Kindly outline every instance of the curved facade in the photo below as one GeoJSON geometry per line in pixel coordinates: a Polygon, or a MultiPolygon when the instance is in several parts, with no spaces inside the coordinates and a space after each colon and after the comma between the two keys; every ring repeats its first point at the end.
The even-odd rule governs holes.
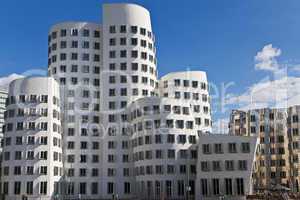
{"type": "Polygon", "coordinates": [[[2,171],[3,173],[2,181],[3,193],[7,195],[7,199],[15,200],[20,199],[22,195],[35,199],[48,199],[57,192],[63,175],[62,148],[62,142],[59,97],[59,86],[55,80],[51,78],[38,78],[28,78],[15,80],[10,84],[7,105],[7,110],[5,113],[5,124],[4,128],[5,134],[4,139],[2,171]]]}
{"type": "Polygon", "coordinates": [[[66,175],[66,189],[65,193],[70,196],[76,197],[80,194],[84,197],[94,196],[99,198],[100,192],[99,175],[100,177],[100,141],[99,137],[100,109],[100,73],[102,56],[101,53],[101,26],[98,24],[83,22],[66,22],[55,25],[51,28],[49,34],[49,75],[57,80],[60,84],[63,116],[64,146],[64,151],[65,157],[64,164],[66,175]]]}
{"type": "Polygon", "coordinates": [[[133,103],[130,108],[130,116],[133,135],[132,136],[133,158],[137,192],[141,199],[159,199],[163,198],[174,199],[185,199],[187,185],[191,186],[190,196],[194,196],[195,192],[195,188],[197,149],[196,145],[198,137],[197,132],[194,128],[195,124],[193,111],[190,107],[189,102],[183,102],[177,99],[154,97],[150,97],[140,99],[133,103]]]}
{"type": "Polygon", "coordinates": [[[189,104],[194,114],[195,118],[195,129],[200,132],[204,132],[206,131],[211,132],[211,113],[209,91],[209,87],[206,75],[206,73],[202,71],[187,71],[185,72],[178,72],[170,73],[162,77],[160,80],[159,88],[160,96],[164,97],[178,100],[189,104]]]}
{"type": "MultiPolygon", "coordinates": [[[[46,79],[55,85],[47,91],[43,90],[44,79],[33,78],[28,81],[24,80],[25,95],[46,95],[42,92],[49,92],[48,96],[53,96],[52,89],[60,100],[60,105],[56,102],[55,106],[60,108],[61,118],[57,119],[48,118],[51,122],[61,122],[63,136],[59,148],[60,157],[59,166],[61,171],[58,176],[47,171],[47,175],[39,176],[29,175],[34,185],[34,194],[48,200],[52,194],[59,198],[74,199],[164,199],[184,199],[186,195],[195,198],[195,187],[198,134],[211,130],[210,104],[208,85],[205,72],[197,71],[169,73],[158,80],[155,41],[151,26],[150,14],[145,8],[134,4],[104,4],[103,9],[103,25],[84,22],[66,22],[55,25],[49,30],[48,49],[48,73],[51,78],[46,79]],[[47,177],[47,192],[43,194],[36,193],[39,182],[45,182],[43,177],[47,177]]],[[[15,146],[18,150],[19,145],[11,143],[11,139],[7,138],[4,155],[10,159],[4,160],[6,177],[6,181],[2,188],[9,194],[14,194],[13,183],[15,178],[22,177],[21,190],[17,195],[26,193],[25,178],[21,175],[11,175],[11,171],[19,161],[12,163],[10,157],[15,146]]],[[[7,111],[7,133],[5,137],[18,136],[19,132],[11,128],[13,122],[15,118],[13,111],[7,111]]],[[[12,110],[17,105],[14,101],[14,96],[7,107],[12,110]]],[[[11,93],[15,91],[14,85],[21,86],[20,82],[16,81],[11,86],[11,93]]],[[[39,108],[38,104],[25,104],[30,109],[39,108]]],[[[40,168],[43,163],[36,162],[34,167],[40,168]]],[[[48,170],[52,165],[56,165],[56,161],[48,163],[48,170]]],[[[55,147],[47,151],[54,151],[55,147]]],[[[20,145],[23,149],[28,147],[20,145]]],[[[20,92],[15,96],[21,96],[20,92]]]]}
{"type": "Polygon", "coordinates": [[[157,85],[157,78],[155,48],[149,12],[144,8],[140,6],[132,4],[106,4],[103,8],[103,37],[102,41],[103,45],[103,70],[101,73],[101,82],[102,88],[101,93],[105,98],[101,100],[101,110],[102,112],[101,119],[103,127],[103,169],[104,191],[106,198],[110,198],[114,193],[125,198],[131,198],[134,191],[133,182],[134,180],[132,166],[132,162],[129,161],[131,152],[129,147],[130,133],[127,128],[127,118],[125,112],[125,108],[133,101],[142,97],[150,96],[154,96],[157,85]]]}

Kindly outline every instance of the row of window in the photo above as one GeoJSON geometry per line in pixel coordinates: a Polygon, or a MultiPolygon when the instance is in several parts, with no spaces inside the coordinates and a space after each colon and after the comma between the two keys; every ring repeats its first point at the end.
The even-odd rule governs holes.
{"type": "MultiPolygon", "coordinates": [[[[14,188],[13,189],[13,194],[18,195],[23,194],[30,195],[34,195],[36,192],[33,181],[29,181],[25,182],[15,181],[17,182],[4,182],[3,185],[3,193],[7,195],[8,193],[9,195],[10,187],[9,189],[10,184],[13,184],[14,188]],[[24,184],[23,188],[22,184],[24,184]]],[[[66,183],[54,182],[54,194],[61,194],[74,195],[75,193],[75,183],[73,182],[67,182],[65,187],[65,185],[62,185],[66,183]],[[63,190],[64,187],[66,191],[61,191],[63,190]]],[[[90,189],[90,194],[95,195],[99,193],[99,185],[101,185],[97,182],[92,182],[89,187],[87,183],[85,182],[82,182],[78,183],[78,192],[83,195],[87,194],[88,190],[88,188],[90,189]]],[[[37,192],[41,195],[47,195],[48,188],[48,182],[44,181],[38,183],[39,187],[39,192],[37,192]]],[[[124,193],[129,194],[130,192],[130,183],[125,181],[124,186],[124,193]]],[[[111,194],[110,190],[113,188],[109,188],[111,189],[107,191],[110,195],[111,194]]]]}
{"type": "MultiPolygon", "coordinates": [[[[48,136],[39,136],[41,137],[33,136],[16,136],[14,139],[14,145],[23,145],[23,144],[28,146],[31,145],[37,145],[35,144],[42,145],[48,145],[48,136]]],[[[54,137],[52,142],[53,146],[61,147],[62,145],[62,141],[60,138],[54,137]]],[[[10,137],[6,136],[3,141],[5,146],[10,146],[12,143],[13,137],[10,137]]]]}
{"type": "MultiPolygon", "coordinates": [[[[80,46],[79,44],[79,41],[72,40],[74,41],[70,41],[69,47],[73,49],[75,49],[79,48],[79,46],[84,49],[89,49],[91,47],[90,44],[92,42],[86,41],[82,41],[80,46]]],[[[52,43],[51,47],[49,47],[48,52],[50,56],[50,53],[57,50],[57,43],[52,43]]],[[[68,42],[66,41],[60,41],[60,49],[66,49],[68,46],[68,42]]],[[[93,45],[93,49],[96,50],[100,50],[100,43],[98,42],[94,42],[93,45]]]]}
{"type": "Polygon", "coordinates": [[[119,58],[127,58],[129,53],[127,52],[130,52],[130,57],[133,58],[139,58],[143,59],[144,60],[148,60],[153,63],[156,64],[157,61],[156,60],[155,56],[150,54],[146,52],[140,52],[140,57],[138,55],[138,50],[133,50],[129,51],[125,50],[121,50],[117,52],[116,50],[111,50],[110,52],[109,50],[109,55],[108,55],[110,59],[114,59],[118,57],[119,58]]]}
{"type": "MultiPolygon", "coordinates": [[[[41,166],[33,168],[35,167],[33,166],[29,166],[25,167],[21,166],[13,166],[15,167],[11,167],[12,170],[13,168],[13,172],[11,174],[12,175],[18,176],[23,175],[33,175],[37,174],[42,175],[46,175],[49,173],[48,170],[48,166],[41,166]]],[[[55,166],[54,168],[53,166],[53,175],[56,176],[62,176],[63,172],[63,168],[55,166]]],[[[4,166],[2,170],[3,170],[2,174],[5,176],[10,176],[10,167],[6,166],[4,166]]]]}
{"type": "MultiPolygon", "coordinates": [[[[149,81],[151,87],[156,87],[156,83],[155,80],[149,78],[144,76],[140,77],[137,75],[133,75],[135,76],[131,76],[131,82],[133,84],[138,84],[139,82],[143,84],[148,84],[149,81]]],[[[124,84],[128,83],[130,80],[127,79],[130,79],[130,76],[125,75],[121,75],[120,74],[118,83],[117,82],[117,76],[109,76],[109,80],[108,78],[110,84],[124,84]]]]}
{"type": "MultiPolygon", "coordinates": [[[[228,143],[227,146],[227,152],[230,153],[239,153],[237,152],[246,153],[250,153],[250,143],[246,142],[244,142],[239,144],[235,143],[228,143]],[[238,152],[238,145],[240,150],[238,152]]],[[[215,154],[221,154],[225,153],[224,150],[224,146],[227,144],[220,143],[217,143],[213,144],[203,144],[202,147],[202,153],[205,154],[211,154],[213,153],[212,149],[213,149],[215,154]]]]}
{"type": "MultiPolygon", "coordinates": [[[[151,51],[153,48],[153,44],[149,42],[147,44],[147,40],[141,39],[140,40],[140,46],[144,48],[148,47],[151,51]]],[[[122,46],[129,45],[127,41],[127,38],[126,37],[123,37],[119,38],[119,45],[122,46]]],[[[131,38],[130,41],[130,45],[133,46],[138,46],[138,38],[131,38]]],[[[109,45],[112,46],[116,46],[117,44],[117,38],[110,38],[109,41],[109,45]]]]}
{"type": "MultiPolygon", "coordinates": [[[[131,71],[138,71],[139,69],[140,68],[140,71],[143,72],[148,72],[149,70],[150,74],[156,75],[157,73],[156,69],[154,68],[156,67],[152,67],[146,64],[141,64],[133,62],[132,64],[131,62],[131,71]],[[139,66],[140,64],[140,67],[139,66]]],[[[124,71],[129,70],[129,69],[126,62],[122,62],[121,64],[120,62],[118,69],[117,68],[116,63],[110,63],[109,66],[109,70],[111,71],[115,71],[119,69],[120,71],[124,71]]]]}
{"type": "MultiPolygon", "coordinates": [[[[93,123],[99,123],[100,121],[100,119],[98,115],[88,116],[90,115],[82,115],[78,117],[81,117],[77,120],[76,121],[75,115],[68,115],[67,118],[67,122],[70,123],[78,123],[78,121],[82,124],[93,123]]],[[[82,128],[81,131],[81,135],[83,136],[87,136],[89,130],[85,128],[82,128]]],[[[98,131],[97,129],[92,129],[93,136],[99,136],[97,135],[96,135],[98,131]]],[[[80,109],[82,110],[86,109],[84,107],[80,109]]],[[[91,125],[93,124],[89,124],[91,125]]]]}
{"type": "Polygon", "coordinates": [[[245,193],[245,187],[244,179],[242,178],[226,178],[222,181],[223,180],[216,178],[212,178],[214,179],[200,179],[200,185],[201,195],[204,196],[218,196],[222,194],[229,195],[244,195],[245,193]]]}
{"type": "MultiPolygon", "coordinates": [[[[192,129],[194,128],[194,124],[198,126],[201,125],[202,121],[202,118],[195,118],[195,121],[183,120],[179,120],[167,119],[161,122],[161,120],[148,120],[144,122],[140,122],[133,124],[132,131],[135,132],[146,130],[158,129],[162,128],[166,128],[187,129],[192,129]]],[[[210,124],[210,120],[208,119],[204,119],[204,126],[209,126],[210,124]]],[[[112,121],[114,120],[109,119],[112,121]]]]}
{"type": "Polygon", "coordinates": [[[208,172],[212,170],[213,171],[220,171],[224,170],[229,171],[236,171],[234,170],[246,171],[248,167],[247,166],[247,160],[237,160],[239,161],[231,160],[224,160],[226,161],[201,161],[201,171],[204,172],[208,172]],[[224,165],[223,163],[224,162],[224,165]]]}
{"type": "MultiPolygon", "coordinates": [[[[91,81],[92,83],[92,85],[96,87],[99,87],[100,85],[100,79],[96,78],[94,79],[86,78],[82,78],[80,84],[81,85],[85,86],[89,86],[91,81]]],[[[72,85],[77,85],[79,83],[78,79],[80,78],[74,77],[70,77],[69,79],[70,81],[68,82],[72,85]]],[[[66,78],[60,78],[60,83],[66,84],[66,78]]]]}
{"type": "MultiPolygon", "coordinates": [[[[90,136],[99,136],[99,130],[96,128],[92,128],[92,130],[91,130],[87,128],[82,128],[77,132],[81,132],[79,133],[81,134],[75,135],[75,128],[68,128],[67,135],[70,136],[85,136],[83,137],[90,136]]],[[[75,121],[75,116],[71,117],[71,120],[69,119],[68,123],[74,123],[75,121]]]]}
{"type": "MultiPolygon", "coordinates": [[[[11,193],[10,189],[10,185],[12,187],[13,185],[13,194],[18,195],[23,194],[23,192],[29,195],[32,195],[34,190],[34,186],[33,181],[27,181],[26,184],[26,191],[22,191],[22,182],[20,181],[16,181],[14,182],[3,182],[3,194],[7,194],[6,195],[11,193]]],[[[47,188],[48,183],[46,181],[42,181],[38,183],[39,187],[39,194],[42,195],[47,195],[48,187],[47,188]]],[[[24,183],[25,185],[25,182],[24,183]]]]}
{"type": "MultiPolygon", "coordinates": [[[[14,126],[14,123],[6,123],[3,127],[3,132],[21,131],[25,131],[23,130],[30,131],[49,131],[48,122],[37,122],[39,123],[32,121],[28,121],[30,122],[16,122],[14,126]]],[[[52,131],[54,132],[61,133],[61,127],[59,124],[53,123],[52,131]]]]}
{"type": "MultiPolygon", "coordinates": [[[[83,154],[77,155],[73,154],[69,154],[65,157],[67,158],[67,162],[69,163],[73,163],[77,162],[82,163],[98,163],[100,162],[100,158],[98,154],[89,155],[87,154],[83,154]]],[[[111,162],[110,158],[108,158],[109,162],[111,162]]]]}
{"type": "MultiPolygon", "coordinates": [[[[67,70],[67,65],[60,65],[59,68],[59,72],[64,73],[69,73],[67,72],[75,73],[79,72],[79,68],[78,65],[72,65],[68,67],[69,69],[67,70]]],[[[80,66],[80,72],[83,73],[88,73],[93,72],[93,74],[100,74],[100,68],[99,66],[95,66],[94,65],[93,70],[90,70],[91,67],[88,65],[82,65],[84,66],[80,66]]],[[[52,74],[56,74],[57,72],[57,67],[52,67],[52,74]]]]}
{"type": "Polygon", "coordinates": [[[58,57],[60,61],[65,61],[69,59],[69,60],[76,61],[80,59],[82,60],[80,61],[89,61],[100,62],[100,55],[98,54],[94,54],[92,58],[89,53],[82,53],[79,59],[79,54],[74,52],[69,54],[65,53],[61,53],[59,56],[59,57],[57,55],[52,55],[51,58],[48,59],[48,66],[50,66],[52,64],[58,62],[58,57]]]}
{"type": "MultiPolygon", "coordinates": [[[[184,134],[180,134],[176,136],[175,134],[154,134],[156,135],[151,135],[141,136],[136,138],[132,140],[132,143],[133,147],[141,146],[144,145],[157,144],[161,144],[165,143],[174,144],[177,140],[177,144],[187,144],[185,143],[196,144],[197,142],[197,140],[195,135],[190,135],[188,136],[184,134]]],[[[114,144],[114,148],[116,145],[117,144],[114,144]]]]}
{"type": "Polygon", "coordinates": [[[163,165],[157,165],[153,166],[151,165],[135,167],[134,173],[135,171],[135,176],[151,175],[155,174],[159,175],[168,174],[196,174],[197,172],[197,170],[196,165],[173,165],[169,164],[165,166],[163,165]]]}
{"type": "Polygon", "coordinates": [[[260,142],[261,144],[266,143],[284,143],[284,135],[279,135],[275,137],[274,136],[266,137],[260,137],[260,142]],[[275,140],[276,138],[276,142],[275,140]]]}
{"type": "MultiPolygon", "coordinates": [[[[178,87],[182,86],[185,87],[189,87],[191,86],[193,88],[201,88],[203,90],[207,90],[208,87],[206,83],[197,81],[184,80],[178,79],[174,79],[173,86],[178,87]]],[[[163,82],[163,86],[164,88],[168,88],[169,86],[169,81],[167,80],[163,82]]]]}
{"type": "MultiPolygon", "coordinates": [[[[263,178],[267,178],[267,177],[278,181],[278,178],[282,178],[283,179],[287,178],[287,173],[286,171],[282,171],[282,169],[277,169],[277,171],[270,171],[269,173],[267,172],[260,171],[260,172],[255,174],[256,176],[258,175],[260,179],[263,178]]],[[[298,169],[297,169],[292,172],[294,177],[299,176],[299,174],[298,169]]]]}
{"type": "MultiPolygon", "coordinates": [[[[200,105],[195,105],[191,107],[193,108],[183,106],[166,104],[161,106],[157,105],[149,106],[145,106],[142,108],[133,110],[130,114],[131,119],[135,119],[140,117],[149,115],[154,114],[166,113],[181,114],[186,115],[190,115],[190,110],[192,109],[194,113],[200,113],[200,105]]],[[[203,106],[203,113],[208,113],[209,109],[209,107],[205,106],[203,106]]],[[[109,102],[109,107],[110,109],[114,109],[114,102],[109,102]]]]}
{"type": "MultiPolygon", "coordinates": [[[[11,105],[9,104],[22,103],[48,103],[48,95],[36,95],[38,94],[24,95],[22,94],[18,96],[9,96],[6,100],[6,106],[11,105]]],[[[57,97],[53,96],[53,104],[55,105],[59,105],[59,99],[57,97]]]]}
{"type": "Polygon", "coordinates": [[[179,159],[197,159],[197,150],[190,150],[182,149],[177,152],[177,157],[175,149],[169,149],[165,151],[165,150],[158,149],[156,150],[149,150],[145,151],[135,152],[133,156],[133,160],[136,161],[148,160],[155,159],[165,159],[163,158],[172,159],[176,159],[176,157],[179,159]]]}
{"type": "MultiPolygon", "coordinates": [[[[153,96],[157,96],[157,95],[154,91],[146,90],[148,89],[143,89],[133,88],[131,91],[131,96],[138,96],[140,95],[145,96],[149,96],[149,95],[153,96]]],[[[128,91],[127,88],[121,88],[119,91],[120,96],[128,96],[127,91],[128,91]]],[[[115,97],[117,94],[117,90],[115,89],[109,89],[109,96],[111,97],[115,97]]]]}
{"type": "MultiPolygon", "coordinates": [[[[130,135],[139,131],[156,129],[165,128],[170,128],[185,129],[183,128],[189,129],[193,129],[194,127],[194,123],[193,121],[189,121],[179,120],[168,119],[163,122],[161,127],[161,120],[157,120],[151,121],[149,120],[145,122],[140,122],[136,123],[129,127],[127,123],[126,126],[122,127],[119,130],[119,127],[112,126],[108,128],[107,133],[110,136],[116,136],[118,132],[119,133],[125,136],[126,136],[130,135]],[[177,126],[174,126],[174,122],[175,124],[177,126]]],[[[115,117],[113,118],[112,116],[117,116],[115,115],[109,115],[109,121],[112,122],[117,121],[115,117]]],[[[204,125],[206,126],[210,126],[210,122],[212,122],[208,119],[204,119],[204,125]]],[[[195,118],[195,122],[197,125],[201,125],[201,118],[195,118]]],[[[122,116],[122,120],[127,120],[127,115],[120,115],[122,116]]]]}
{"type": "MultiPolygon", "coordinates": [[[[138,26],[134,26],[120,25],[119,27],[115,26],[117,25],[111,25],[109,28],[109,33],[113,34],[117,33],[117,31],[120,33],[128,33],[137,34],[138,32],[138,26]],[[118,30],[116,29],[118,28],[118,30]]],[[[147,35],[150,39],[153,38],[153,35],[151,31],[147,31],[146,28],[140,27],[139,28],[139,34],[143,36],[146,36],[147,33],[147,35]]]]}
{"type": "MultiPolygon", "coordinates": [[[[90,37],[92,30],[87,29],[83,29],[73,28],[68,30],[66,29],[62,29],[59,31],[53,31],[48,37],[48,41],[50,42],[55,39],[59,36],[61,37],[74,36],[78,36],[80,35],[84,37],[90,37]]],[[[96,30],[94,30],[93,33],[93,37],[96,38],[100,38],[100,31],[96,30]]]]}
{"type": "Polygon", "coordinates": [[[178,199],[177,195],[178,196],[182,196],[179,198],[183,199],[188,195],[194,196],[196,191],[195,190],[195,181],[193,180],[179,180],[175,181],[171,180],[163,180],[165,181],[160,180],[156,180],[154,181],[141,181],[139,186],[138,187],[138,191],[140,194],[144,194],[143,198],[160,199],[162,195],[163,193],[164,195],[163,196],[167,197],[167,199],[178,199]],[[187,192],[187,189],[189,189],[189,192],[187,192]]]}
{"type": "Polygon", "coordinates": [[[286,166],[286,160],[284,159],[280,159],[276,160],[272,159],[271,158],[270,163],[269,162],[267,166],[266,163],[268,161],[264,160],[257,160],[256,163],[258,163],[260,167],[269,166],[273,166],[271,167],[276,166],[282,167],[286,166]]]}
{"type": "MultiPolygon", "coordinates": [[[[48,108],[42,108],[38,109],[35,107],[31,108],[25,108],[27,109],[22,108],[14,109],[10,109],[4,112],[4,119],[16,117],[25,117],[23,116],[30,117],[36,117],[34,116],[43,117],[47,117],[49,113],[48,112],[48,108]]],[[[53,110],[52,113],[53,118],[59,120],[60,118],[60,114],[57,110],[53,110]]]]}
{"type": "MultiPolygon", "coordinates": [[[[40,152],[30,151],[25,152],[21,151],[15,151],[14,154],[14,158],[10,158],[12,157],[11,154],[13,152],[9,152],[5,151],[3,155],[3,159],[4,161],[15,160],[48,160],[48,151],[38,151],[40,152]]],[[[62,160],[62,153],[57,152],[53,152],[53,161],[56,161],[61,162],[62,160]]]]}
{"type": "MultiPolygon", "coordinates": [[[[199,99],[200,101],[200,94],[198,93],[185,92],[175,91],[173,96],[172,97],[176,99],[181,99],[181,98],[186,100],[190,100],[190,99],[198,101],[199,99]]],[[[204,102],[208,102],[208,95],[204,94],[202,94],[202,96],[201,100],[204,102]]],[[[165,97],[169,97],[169,93],[164,93],[163,96],[165,97]]]]}
{"type": "MultiPolygon", "coordinates": [[[[284,117],[284,113],[279,112],[277,113],[268,113],[270,114],[264,113],[260,113],[257,115],[251,114],[250,117],[250,122],[255,122],[260,119],[260,121],[265,120],[275,120],[273,119],[282,120],[284,117]]],[[[294,122],[298,122],[298,115],[292,115],[294,116],[290,116],[289,115],[288,120],[294,122]]]]}
{"type": "MultiPolygon", "coordinates": [[[[279,147],[275,148],[273,147],[265,148],[260,146],[259,149],[259,153],[262,155],[266,155],[264,154],[269,155],[267,154],[275,155],[279,155],[277,154],[281,155],[285,154],[285,147],[279,147]]],[[[297,149],[298,147],[298,143],[295,143],[293,147],[293,148],[297,149]]]]}

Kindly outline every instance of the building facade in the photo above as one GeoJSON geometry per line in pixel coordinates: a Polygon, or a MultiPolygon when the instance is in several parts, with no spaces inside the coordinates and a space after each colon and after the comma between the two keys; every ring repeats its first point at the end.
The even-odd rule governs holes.
{"type": "Polygon", "coordinates": [[[62,136],[61,131],[60,108],[59,100],[60,100],[59,86],[53,78],[41,77],[20,79],[14,81],[10,84],[8,98],[6,103],[7,107],[4,116],[5,120],[3,144],[4,142],[2,169],[2,192],[6,195],[6,199],[16,200],[21,199],[22,195],[30,196],[33,199],[51,199],[59,189],[59,184],[62,180],[63,174],[62,136]]]}
{"type": "Polygon", "coordinates": [[[65,185],[60,188],[65,188],[65,191],[59,191],[60,194],[65,193],[71,197],[77,198],[79,194],[93,195],[99,197],[100,188],[99,179],[101,167],[100,162],[101,156],[99,127],[100,119],[100,71],[102,55],[101,40],[101,26],[93,23],[79,22],[66,22],[55,25],[50,29],[49,38],[48,74],[56,80],[60,87],[60,92],[62,116],[62,130],[64,134],[63,144],[64,148],[64,155],[65,185]]]}
{"type": "Polygon", "coordinates": [[[252,135],[258,137],[260,141],[255,162],[254,175],[254,189],[260,190],[263,189],[269,189],[277,185],[280,185],[288,187],[294,192],[299,192],[299,116],[300,106],[293,106],[288,108],[278,108],[270,109],[272,108],[257,109],[246,111],[241,111],[233,110],[231,116],[229,126],[230,134],[239,135],[252,135]]]}
{"type": "Polygon", "coordinates": [[[209,200],[227,198],[225,199],[237,200],[246,199],[246,195],[251,194],[252,192],[252,172],[257,144],[257,139],[254,135],[250,137],[246,136],[236,136],[220,134],[199,134],[198,151],[198,155],[197,176],[196,187],[199,191],[197,193],[196,199],[209,200]]]}
{"type": "Polygon", "coordinates": [[[18,199],[24,195],[30,199],[49,199],[53,198],[76,199],[109,199],[113,198],[126,199],[184,199],[186,194],[185,187],[191,187],[190,197],[195,198],[195,190],[198,134],[211,130],[211,121],[208,83],[205,72],[199,71],[176,72],[163,76],[160,81],[157,77],[155,38],[151,26],[150,13],[143,7],[133,4],[104,4],[102,24],[83,22],[64,22],[50,27],[48,42],[48,78],[37,78],[21,79],[11,83],[7,103],[8,109],[5,116],[4,164],[2,171],[4,176],[2,191],[9,199],[18,199]],[[44,114],[37,114],[41,109],[44,114]],[[48,139],[44,138],[47,133],[48,139]]]}
{"type": "MultiPolygon", "coordinates": [[[[4,113],[6,109],[6,105],[7,91],[2,89],[0,89],[0,140],[2,141],[3,135],[3,130],[2,130],[4,123],[4,113]]],[[[2,144],[2,143],[1,141],[1,146],[2,144]]]]}

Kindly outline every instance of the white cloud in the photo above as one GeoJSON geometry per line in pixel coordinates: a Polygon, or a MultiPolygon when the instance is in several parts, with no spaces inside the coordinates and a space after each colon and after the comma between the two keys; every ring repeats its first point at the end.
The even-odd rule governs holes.
{"type": "Polygon", "coordinates": [[[272,44],[269,44],[265,46],[264,45],[263,49],[256,54],[255,59],[256,64],[255,65],[255,69],[260,70],[273,71],[277,71],[275,70],[279,69],[279,65],[276,59],[276,57],[280,56],[281,54],[281,50],[272,46],[272,44]]]}
{"type": "Polygon", "coordinates": [[[292,65],[291,70],[296,72],[300,72],[300,64],[297,64],[293,66],[292,65]]]}
{"type": "Polygon", "coordinates": [[[228,125],[229,121],[229,117],[227,118],[221,118],[216,120],[218,121],[213,122],[212,133],[223,134],[227,134],[229,131],[228,125]]]}
{"type": "Polygon", "coordinates": [[[225,104],[237,107],[239,109],[245,110],[257,108],[270,107],[286,107],[298,104],[300,104],[300,77],[290,77],[286,76],[276,80],[267,80],[254,84],[248,88],[245,92],[240,95],[228,95],[225,104]]]}
{"type": "Polygon", "coordinates": [[[18,74],[15,73],[11,74],[5,77],[0,77],[0,88],[7,90],[10,82],[16,79],[24,77],[23,75],[19,75],[19,74],[18,74]]]}

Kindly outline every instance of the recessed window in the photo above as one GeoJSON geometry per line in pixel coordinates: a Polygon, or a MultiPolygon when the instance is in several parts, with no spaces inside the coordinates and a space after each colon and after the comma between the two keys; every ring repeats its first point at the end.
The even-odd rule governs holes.
{"type": "Polygon", "coordinates": [[[134,50],[132,51],[131,52],[131,57],[133,58],[137,58],[138,56],[138,51],[134,50]]]}
{"type": "Polygon", "coordinates": [[[120,33],[126,33],[126,25],[121,25],[120,28],[120,33]]]}
{"type": "Polygon", "coordinates": [[[116,39],[114,38],[110,38],[110,43],[109,41],[110,46],[115,46],[116,44],[116,39]]]}
{"type": "Polygon", "coordinates": [[[138,27],[136,26],[131,26],[131,33],[132,33],[136,34],[138,29],[138,27]]]}
{"type": "Polygon", "coordinates": [[[120,38],[120,45],[126,45],[126,38],[120,38]]]}
{"type": "Polygon", "coordinates": [[[83,32],[83,36],[85,37],[89,37],[90,33],[91,32],[87,29],[84,29],[83,32]]]}
{"type": "Polygon", "coordinates": [[[140,28],[140,34],[142,35],[146,35],[146,29],[144,28],[140,28]]]}
{"type": "Polygon", "coordinates": [[[71,36],[78,36],[78,29],[71,29],[71,36]]]}
{"type": "Polygon", "coordinates": [[[136,38],[131,38],[131,45],[136,46],[138,42],[138,39],[136,38]]]}
{"type": "Polygon", "coordinates": [[[114,26],[110,26],[109,28],[109,32],[112,33],[116,33],[116,27],[114,26]]]}
{"type": "Polygon", "coordinates": [[[99,38],[100,36],[100,31],[95,30],[94,32],[94,36],[95,38],[99,38]]]}

